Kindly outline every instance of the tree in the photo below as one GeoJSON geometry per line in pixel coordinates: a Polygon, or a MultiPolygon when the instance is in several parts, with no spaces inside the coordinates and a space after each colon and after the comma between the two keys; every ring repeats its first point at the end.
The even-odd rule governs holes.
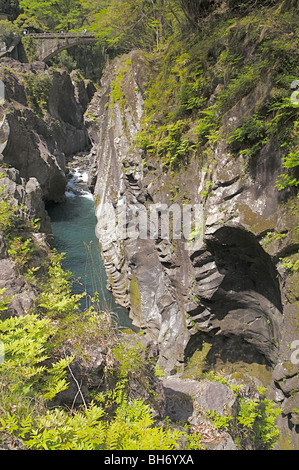
{"type": "Polygon", "coordinates": [[[171,5],[174,0],[109,0],[111,1],[101,2],[102,7],[97,13],[95,22],[93,24],[93,29],[98,32],[99,41],[111,48],[127,51],[136,48],[143,48],[151,50],[155,47],[158,49],[166,37],[173,32],[173,23],[175,6],[171,5]]]}
{"type": "Polygon", "coordinates": [[[51,31],[55,30],[60,31],[60,30],[67,31],[74,29],[81,28],[85,22],[86,14],[86,5],[85,8],[80,0],[43,0],[39,1],[33,0],[20,0],[20,6],[24,12],[22,16],[24,23],[28,24],[28,20],[34,18],[36,22],[42,29],[51,31]]]}
{"type": "Polygon", "coordinates": [[[20,33],[18,27],[11,22],[7,20],[0,20],[0,36],[1,40],[6,41],[9,45],[20,33]]]}
{"type": "Polygon", "coordinates": [[[8,19],[11,21],[15,20],[20,12],[19,5],[19,0],[0,0],[0,11],[8,16],[8,19]]]}

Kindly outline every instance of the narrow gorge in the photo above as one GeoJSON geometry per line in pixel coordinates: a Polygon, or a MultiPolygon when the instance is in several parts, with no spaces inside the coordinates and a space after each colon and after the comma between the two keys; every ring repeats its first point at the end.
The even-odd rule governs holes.
{"type": "MultiPolygon", "coordinates": [[[[286,383],[295,383],[296,366],[287,364],[292,351],[288,346],[297,338],[296,275],[289,275],[282,269],[281,258],[298,253],[298,239],[295,231],[296,217],[274,185],[282,171],[282,159],[274,139],[267,143],[258,156],[253,168],[247,168],[243,155],[233,156],[229,145],[222,139],[213,146],[213,152],[204,162],[196,156],[188,159],[188,164],[176,171],[153,159],[135,144],[135,139],[141,129],[147,73],[151,66],[142,53],[135,51],[108,68],[102,79],[103,90],[95,95],[89,107],[93,119],[87,122],[93,142],[94,165],[89,180],[98,204],[97,215],[98,221],[97,232],[102,246],[104,262],[115,298],[123,305],[129,307],[133,323],[159,346],[159,365],[170,375],[182,372],[189,362],[206,370],[215,370],[254,375],[266,385],[272,384],[272,395],[287,404],[296,400],[288,390],[286,402],[281,393],[286,383]],[[145,240],[120,237],[121,227],[116,223],[112,232],[108,220],[118,220],[121,206],[134,207],[137,215],[141,205],[163,204],[169,209],[174,202],[184,203],[204,203],[205,220],[195,221],[204,225],[203,242],[193,250],[186,249],[186,239],[150,239],[149,232],[145,240]],[[113,103],[113,89],[116,85],[121,89],[121,98],[113,103]]],[[[222,130],[225,134],[237,128],[271,97],[271,85],[259,84],[246,96],[223,115],[222,130]]],[[[192,127],[186,137],[192,139],[192,127]]]]}
{"type": "MultiPolygon", "coordinates": [[[[115,363],[122,370],[119,350],[114,343],[118,334],[128,362],[131,350],[137,352],[143,372],[130,370],[129,395],[150,404],[158,424],[167,416],[175,423],[187,422],[193,432],[202,436],[203,448],[214,450],[261,449],[274,437],[249,440],[250,432],[218,426],[213,413],[232,422],[241,415],[243,403],[269,401],[279,408],[276,449],[298,449],[299,411],[298,249],[299,245],[297,179],[297,165],[286,167],[287,159],[298,155],[298,103],[290,100],[293,90],[290,85],[299,77],[295,9],[292,2],[235,18],[223,5],[208,15],[199,31],[190,33],[188,37],[176,36],[153,52],[135,48],[107,61],[98,86],[74,70],[70,73],[42,62],[24,63],[11,58],[1,58],[0,77],[5,86],[5,100],[0,107],[1,199],[14,208],[15,225],[5,219],[7,205],[1,207],[0,269],[1,319],[27,316],[37,304],[42,317],[47,302],[40,300],[51,271],[51,249],[67,253],[62,266],[80,278],[67,293],[74,302],[76,319],[70,321],[72,331],[61,347],[53,348],[55,358],[75,355],[68,376],[70,386],[53,397],[52,406],[86,405],[84,397],[119,387],[109,373],[115,363]],[[79,337],[83,329],[85,309],[93,308],[95,294],[100,296],[98,315],[103,335],[94,329],[82,347],[79,337]],[[82,350],[76,350],[76,337],[82,350]],[[112,320],[104,315],[113,311],[112,320]],[[150,362],[143,362],[143,353],[150,362]]],[[[57,306],[57,313],[48,312],[54,324],[64,317],[57,306]]]]}

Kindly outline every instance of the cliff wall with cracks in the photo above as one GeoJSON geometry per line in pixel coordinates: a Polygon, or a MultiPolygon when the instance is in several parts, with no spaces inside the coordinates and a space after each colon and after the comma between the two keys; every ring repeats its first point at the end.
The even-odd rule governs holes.
{"type": "MultiPolygon", "coordinates": [[[[86,123],[90,130],[91,139],[96,134],[94,149],[94,166],[91,172],[90,183],[93,188],[98,222],[97,231],[101,246],[109,284],[116,299],[120,304],[131,309],[131,316],[135,325],[147,331],[150,337],[160,345],[161,359],[165,356],[165,362],[171,370],[179,359],[183,361],[184,346],[189,337],[184,316],[178,302],[177,295],[168,274],[163,268],[155,240],[141,240],[135,237],[122,236],[121,213],[130,206],[133,218],[134,209],[151,197],[143,187],[144,173],[141,150],[132,143],[140,128],[140,120],[142,116],[145,64],[143,57],[138,51],[131,53],[127,58],[117,60],[113,66],[107,69],[102,80],[103,86],[102,93],[97,94],[88,109],[89,119],[86,123]],[[118,85],[121,98],[114,101],[118,85]],[[113,78],[117,81],[111,93],[113,78]],[[96,118],[90,121],[90,115],[96,118]]],[[[130,220],[124,231],[130,232],[130,220]]]]}
{"type": "MultiPolygon", "coordinates": [[[[67,171],[66,159],[75,153],[88,150],[90,146],[90,140],[83,122],[83,114],[95,88],[75,73],[71,75],[63,71],[54,71],[42,63],[26,64],[10,59],[3,59],[0,68],[0,77],[5,87],[5,98],[0,107],[0,184],[1,202],[21,211],[19,215],[29,227],[10,227],[16,240],[21,236],[23,242],[27,239],[34,247],[36,253],[33,257],[30,268],[40,268],[39,272],[43,273],[43,260],[49,257],[52,234],[51,223],[44,204],[48,201],[61,201],[65,198],[66,176],[67,171]],[[36,219],[39,223],[34,227],[36,219]]],[[[9,253],[4,234],[0,235],[0,288],[5,297],[10,299],[6,315],[26,315],[34,303],[37,291],[25,278],[14,259],[9,253]]],[[[23,254],[27,249],[23,247],[23,254]]],[[[5,218],[5,212],[1,216],[5,218]]]]}
{"type": "MultiPolygon", "coordinates": [[[[298,296],[295,286],[298,275],[285,269],[281,260],[285,256],[296,256],[298,248],[298,236],[295,232],[296,216],[288,204],[288,194],[281,194],[274,185],[282,170],[282,154],[274,137],[264,146],[249,167],[242,153],[232,157],[231,147],[224,138],[218,140],[208,158],[204,161],[196,156],[189,158],[188,163],[175,172],[149,153],[145,153],[135,141],[141,127],[146,87],[152,64],[137,50],[117,60],[104,71],[101,92],[96,93],[88,109],[85,122],[93,144],[91,155],[94,162],[91,170],[89,183],[94,193],[97,218],[97,234],[101,245],[109,286],[118,302],[129,309],[133,321],[159,348],[159,365],[168,375],[184,370],[184,363],[205,351],[203,370],[246,371],[270,386],[271,394],[284,410],[280,425],[296,446],[298,424],[296,412],[298,365],[290,360],[291,353],[290,344],[298,337],[298,296]],[[184,238],[162,237],[139,236],[134,233],[137,217],[143,207],[148,211],[151,205],[169,207],[174,203],[200,205],[203,209],[204,218],[198,221],[204,237],[190,249],[184,238]],[[126,212],[125,232],[123,224],[126,212]]],[[[224,134],[237,128],[256,111],[256,103],[267,103],[273,87],[270,82],[256,86],[222,116],[222,128],[224,134]]],[[[216,86],[211,91],[211,99],[218,92],[216,86]]]]}
{"type": "Polygon", "coordinates": [[[5,86],[5,102],[1,108],[1,163],[16,168],[25,180],[35,176],[41,187],[44,201],[59,201],[63,199],[66,183],[65,173],[66,169],[66,158],[74,154],[88,149],[90,144],[88,135],[83,123],[83,115],[87,104],[94,90],[73,72],[73,77],[63,71],[53,71],[43,63],[25,64],[7,58],[1,63],[0,76],[5,86]]]}

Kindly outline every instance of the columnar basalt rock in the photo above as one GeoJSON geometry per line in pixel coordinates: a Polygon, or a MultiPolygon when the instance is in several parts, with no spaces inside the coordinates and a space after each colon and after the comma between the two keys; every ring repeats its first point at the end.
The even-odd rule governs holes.
{"type": "MultiPolygon", "coordinates": [[[[172,204],[174,176],[148,154],[146,160],[134,140],[140,126],[148,65],[142,54],[135,51],[110,65],[103,76],[102,89],[95,96],[86,114],[86,121],[93,144],[92,155],[94,162],[90,175],[90,185],[94,192],[98,222],[97,232],[111,289],[119,302],[129,308],[132,321],[157,343],[159,350],[159,365],[170,375],[181,369],[185,360],[206,343],[210,345],[205,361],[205,367],[214,369],[229,364],[256,364],[265,369],[264,380],[284,356],[284,361],[288,361],[285,345],[288,338],[296,339],[296,328],[290,333],[288,326],[290,316],[294,317],[296,308],[287,291],[285,277],[279,263],[280,253],[295,252],[298,246],[293,230],[294,222],[275,186],[276,179],[282,171],[280,152],[274,138],[267,144],[253,166],[247,168],[243,156],[232,157],[229,146],[222,139],[214,146],[213,157],[204,167],[194,157],[176,176],[176,185],[187,188],[190,205],[202,204],[204,217],[200,222],[204,232],[201,243],[193,249],[187,249],[185,239],[154,239],[123,236],[120,207],[143,207],[148,210],[151,204],[172,204]],[[267,234],[277,232],[286,234],[278,243],[267,243],[267,234]]],[[[232,126],[240,126],[245,112],[247,117],[253,113],[255,99],[267,100],[272,87],[270,83],[253,90],[242,102],[242,107],[236,105],[223,118],[224,136],[232,126]]],[[[274,391],[281,388],[281,376],[278,374],[272,385],[274,391]]],[[[282,404],[286,403],[289,392],[279,399],[282,404]]]]}
{"type": "MultiPolygon", "coordinates": [[[[134,143],[134,138],[140,127],[138,119],[142,116],[142,95],[140,85],[135,81],[134,64],[139,63],[134,52],[134,63],[131,57],[118,61],[108,69],[103,78],[103,91],[100,97],[96,96],[90,109],[98,110],[97,124],[98,132],[93,151],[94,157],[94,194],[97,205],[98,226],[97,230],[111,287],[117,299],[125,306],[130,306],[133,321],[157,341],[161,349],[161,363],[170,370],[179,365],[188,342],[203,333],[217,333],[217,337],[242,338],[247,356],[249,345],[251,359],[263,360],[270,364],[275,364],[278,352],[277,347],[282,319],[282,310],[277,272],[269,256],[264,252],[255,236],[248,231],[244,221],[243,206],[265,221],[269,214],[263,215],[268,209],[267,201],[263,201],[262,208],[257,211],[255,205],[259,183],[254,185],[248,176],[244,175],[242,160],[233,164],[221,143],[214,153],[220,156],[213,173],[213,190],[205,205],[205,241],[197,252],[187,251],[185,240],[176,240],[142,239],[131,237],[121,238],[118,221],[119,213],[119,201],[123,200],[127,207],[141,204],[147,208],[152,202],[170,204],[170,198],[166,191],[170,176],[162,174],[158,164],[156,172],[149,171],[150,163],[142,167],[142,153],[134,143]],[[116,79],[123,95],[113,102],[113,88],[116,79]],[[220,204],[227,204],[227,210],[220,211],[220,204]]],[[[200,180],[204,175],[193,161],[184,174],[195,203],[199,201],[200,180]]],[[[230,359],[235,360],[241,351],[236,351],[230,359]]]]}

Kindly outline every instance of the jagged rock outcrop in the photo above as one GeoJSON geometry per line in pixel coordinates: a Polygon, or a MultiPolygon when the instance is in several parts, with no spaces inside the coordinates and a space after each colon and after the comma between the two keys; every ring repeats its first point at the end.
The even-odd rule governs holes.
{"type": "Polygon", "coordinates": [[[74,153],[86,150],[89,145],[89,138],[83,123],[82,117],[86,107],[87,88],[78,77],[71,77],[68,73],[61,71],[54,72],[43,63],[25,64],[7,58],[3,63],[0,70],[2,79],[5,85],[5,103],[1,110],[2,117],[1,128],[1,161],[19,170],[21,176],[27,180],[32,177],[36,177],[41,186],[44,200],[58,201],[63,199],[66,185],[65,170],[65,159],[74,153]],[[82,87],[86,91],[84,96],[82,87]]]}
{"type": "MultiPolygon", "coordinates": [[[[49,257],[51,237],[51,222],[45,207],[45,201],[61,201],[64,197],[66,182],[66,158],[74,152],[89,149],[89,138],[83,123],[83,114],[94,89],[89,83],[85,83],[74,71],[72,76],[62,71],[52,71],[43,63],[25,64],[9,59],[1,61],[0,76],[5,86],[5,101],[0,108],[1,115],[0,132],[0,160],[2,164],[0,179],[1,197],[7,199],[12,206],[19,207],[22,212],[19,216],[29,223],[25,232],[17,227],[11,227],[10,239],[20,236],[31,239],[37,253],[32,255],[29,268],[37,266],[42,274],[42,259],[49,257]],[[39,230],[30,230],[30,224],[39,219],[39,230]]],[[[11,299],[4,314],[9,315],[23,315],[29,312],[37,293],[27,281],[5,246],[4,238],[1,237],[0,251],[1,255],[0,286],[5,297],[11,299]]]]}
{"type": "MultiPolygon", "coordinates": [[[[32,223],[39,218],[39,232],[30,231],[30,223],[23,234],[34,241],[36,249],[36,255],[33,255],[30,262],[30,267],[42,266],[42,260],[49,255],[49,237],[51,234],[51,224],[42,199],[42,190],[36,178],[31,178],[27,181],[20,177],[19,171],[14,168],[6,169],[1,168],[0,180],[1,198],[5,198],[12,206],[21,208],[24,223],[27,221],[32,223]]],[[[36,289],[28,283],[23,275],[18,268],[17,264],[9,254],[3,237],[1,234],[0,247],[0,288],[4,296],[10,300],[5,311],[1,314],[5,316],[17,315],[19,316],[28,314],[33,304],[36,297],[36,289]]],[[[12,236],[20,236],[17,226],[12,232],[12,236]]]]}
{"type": "Polygon", "coordinates": [[[165,350],[165,358],[170,371],[176,363],[178,358],[183,361],[184,346],[187,342],[189,337],[184,316],[178,302],[170,279],[163,269],[156,246],[155,240],[141,240],[121,235],[122,228],[119,220],[122,202],[125,212],[129,204],[132,209],[147,196],[142,193],[143,168],[142,161],[142,151],[132,144],[139,129],[143,103],[140,66],[144,63],[143,55],[135,51],[129,55],[129,69],[124,72],[124,61],[120,59],[112,67],[107,69],[103,77],[103,93],[95,98],[88,110],[88,120],[91,138],[97,130],[97,135],[92,153],[94,157],[94,166],[91,171],[92,183],[96,205],[96,212],[98,220],[97,231],[101,246],[109,284],[118,303],[131,309],[133,322],[140,328],[146,327],[150,337],[160,344],[162,358],[165,350]],[[118,102],[113,103],[109,97],[111,79],[116,78],[119,73],[124,76],[120,84],[125,102],[124,107],[118,102]],[[90,120],[90,112],[97,120],[90,120]]]}
{"type": "MultiPolygon", "coordinates": [[[[197,245],[189,246],[184,238],[150,237],[148,229],[142,237],[132,233],[136,228],[135,219],[143,208],[149,209],[152,204],[171,206],[174,180],[170,171],[165,170],[160,162],[148,156],[143,162],[143,153],[134,140],[140,128],[146,74],[149,66],[141,53],[135,51],[124,58],[116,60],[105,72],[102,82],[102,90],[96,94],[86,114],[86,122],[94,145],[91,153],[94,163],[90,173],[90,186],[94,192],[98,222],[97,233],[101,245],[110,287],[119,303],[129,308],[132,321],[157,343],[159,350],[159,365],[170,375],[182,367],[184,361],[208,342],[210,348],[204,360],[207,368],[220,368],[227,364],[257,364],[264,372],[264,379],[275,370],[272,383],[273,393],[284,409],[282,421],[294,420],[290,425],[286,424],[296,447],[296,418],[290,414],[288,404],[297,392],[295,377],[298,372],[298,365],[290,363],[291,351],[286,348],[297,336],[296,320],[298,295],[294,286],[296,275],[285,271],[279,261],[283,253],[295,253],[298,248],[298,239],[294,233],[294,217],[284,203],[283,197],[275,187],[275,182],[282,171],[280,151],[274,137],[261,151],[251,167],[246,168],[243,155],[232,157],[229,145],[222,139],[215,147],[212,160],[204,165],[194,158],[176,176],[177,187],[188,189],[188,201],[194,206],[201,205],[203,217],[198,221],[203,234],[197,245]],[[268,233],[284,233],[280,240],[267,242],[268,233]],[[280,363],[289,364],[284,373],[277,369],[280,363]],[[283,391],[283,382],[287,376],[289,387],[283,391]],[[124,212],[127,216],[124,229],[124,212]]],[[[243,119],[254,112],[256,100],[267,102],[272,84],[257,87],[223,117],[223,133],[241,124],[243,119]]]]}
{"type": "MultiPolygon", "coordinates": [[[[219,432],[214,425],[207,413],[212,411],[223,417],[234,417],[237,412],[237,402],[236,397],[229,386],[219,383],[206,380],[200,382],[195,380],[187,379],[183,379],[177,376],[173,376],[162,380],[166,398],[166,416],[175,421],[188,423],[192,431],[200,432],[201,436],[201,441],[205,450],[237,450],[237,447],[231,435],[227,432],[219,432]]],[[[253,395],[248,394],[248,398],[253,395]]]]}
{"type": "MultiPolygon", "coordinates": [[[[139,128],[138,118],[142,113],[142,94],[135,79],[134,64],[132,59],[132,68],[125,74],[122,82],[125,104],[123,110],[120,104],[109,101],[109,87],[113,76],[109,70],[103,81],[103,94],[99,102],[98,114],[99,136],[96,143],[95,167],[97,175],[94,192],[97,203],[98,234],[102,247],[110,284],[116,297],[126,305],[130,305],[134,322],[148,331],[158,342],[167,364],[178,365],[177,360],[182,360],[187,343],[203,333],[228,343],[235,339],[239,344],[237,355],[242,357],[242,344],[245,356],[275,364],[282,320],[282,304],[277,271],[270,257],[262,248],[256,235],[264,234],[271,226],[271,214],[268,207],[278,207],[273,204],[272,190],[263,192],[271,203],[261,199],[261,207],[256,211],[257,189],[266,183],[257,179],[255,185],[243,172],[242,161],[233,163],[223,145],[214,152],[221,155],[213,172],[213,190],[205,203],[204,240],[198,249],[187,251],[185,240],[176,240],[175,248],[170,239],[142,239],[133,236],[126,230],[126,239],[120,239],[120,201],[132,210],[137,209],[140,204],[147,206],[152,203],[171,204],[167,188],[168,175],[163,173],[157,162],[150,162],[142,169],[142,152],[132,143],[139,128]],[[257,233],[250,232],[251,227],[245,219],[248,213],[263,221],[264,227],[257,233]],[[194,329],[190,328],[190,321],[195,323],[194,329]]],[[[193,161],[182,176],[193,196],[194,203],[200,202],[200,180],[207,175],[193,161]]],[[[225,353],[221,345],[222,354],[234,361],[236,356],[229,346],[225,353]]],[[[119,60],[113,72],[115,78],[123,66],[119,60]]],[[[136,60],[137,52],[131,56],[136,60]]],[[[273,216],[272,230],[275,223],[273,216]]]]}

